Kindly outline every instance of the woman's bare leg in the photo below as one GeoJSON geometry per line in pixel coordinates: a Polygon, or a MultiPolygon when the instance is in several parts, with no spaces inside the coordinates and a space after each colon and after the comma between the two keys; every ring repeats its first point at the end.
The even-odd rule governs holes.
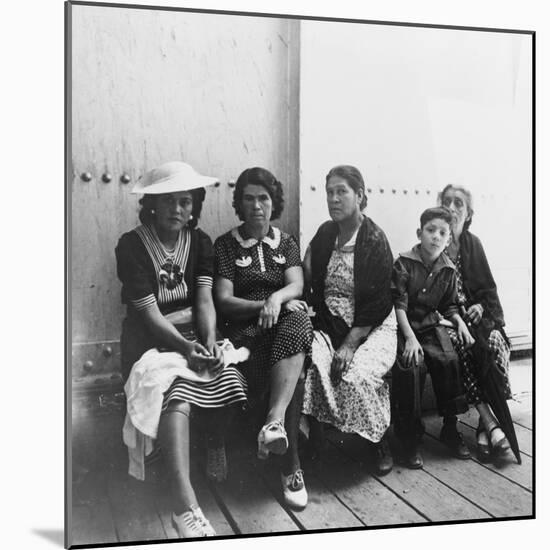
{"type": "Polygon", "coordinates": [[[297,383],[303,368],[305,358],[305,354],[301,352],[290,357],[284,358],[273,366],[271,370],[269,408],[266,421],[266,424],[277,420],[282,421],[285,419],[287,409],[294,396],[297,383]]]}
{"type": "Polygon", "coordinates": [[[161,416],[159,424],[158,438],[169,474],[173,503],[173,510],[176,515],[180,515],[186,511],[192,506],[198,506],[197,499],[191,484],[189,469],[189,453],[190,441],[189,418],[191,407],[189,403],[173,401],[161,416]]]}
{"type": "Polygon", "coordinates": [[[281,470],[286,476],[301,468],[298,452],[299,426],[300,421],[304,390],[305,376],[302,370],[299,376],[293,396],[287,408],[285,418],[285,427],[288,439],[288,449],[282,460],[283,460],[281,470]]]}

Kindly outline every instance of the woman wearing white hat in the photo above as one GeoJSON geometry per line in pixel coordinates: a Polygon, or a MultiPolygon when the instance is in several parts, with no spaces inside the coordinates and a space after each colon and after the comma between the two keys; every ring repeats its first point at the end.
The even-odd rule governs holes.
{"type": "MultiPolygon", "coordinates": [[[[205,196],[205,186],[215,183],[216,179],[198,174],[191,166],[182,162],[168,162],[146,173],[131,192],[143,194],[139,216],[142,224],[121,237],[116,248],[117,272],[122,284],[122,302],[127,305],[127,316],[124,321],[121,338],[121,360],[127,398],[127,414],[123,438],[129,447],[130,473],[143,480],[144,472],[142,457],[151,453],[153,440],[157,440],[169,471],[173,500],[173,524],[180,538],[214,536],[214,530],[200,509],[189,478],[189,416],[193,406],[201,408],[201,414],[215,415],[217,422],[208,422],[222,434],[229,416],[226,408],[222,415],[217,413],[224,406],[246,401],[246,382],[235,366],[225,366],[222,352],[216,341],[216,315],[212,298],[213,264],[213,249],[211,239],[196,226],[205,196]]],[[[223,480],[227,474],[223,436],[217,435],[209,438],[207,473],[211,479],[223,480]]]]}

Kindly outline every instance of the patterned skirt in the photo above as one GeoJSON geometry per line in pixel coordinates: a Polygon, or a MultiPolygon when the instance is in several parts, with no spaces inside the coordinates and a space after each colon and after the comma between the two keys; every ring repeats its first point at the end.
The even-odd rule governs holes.
{"type": "MultiPolygon", "coordinates": [[[[459,358],[461,364],[465,390],[467,394],[468,403],[472,405],[477,405],[486,401],[480,379],[480,366],[477,365],[470,351],[465,349],[459,340],[455,329],[448,328],[448,333],[459,358]]],[[[512,396],[509,375],[509,369],[510,349],[500,331],[492,330],[488,339],[488,343],[489,349],[493,356],[496,366],[502,375],[504,395],[506,399],[510,399],[512,396]]]]}
{"type": "Polygon", "coordinates": [[[372,442],[380,441],[390,424],[390,400],[389,387],[384,377],[390,370],[395,362],[397,342],[397,329],[395,313],[393,309],[381,325],[372,330],[367,339],[356,351],[349,368],[344,374],[338,385],[334,385],[330,378],[330,367],[335,351],[328,336],[321,331],[314,331],[314,338],[312,346],[312,364],[309,368],[305,384],[304,402],[302,412],[315,417],[318,421],[330,424],[343,432],[355,433],[372,442]]]}

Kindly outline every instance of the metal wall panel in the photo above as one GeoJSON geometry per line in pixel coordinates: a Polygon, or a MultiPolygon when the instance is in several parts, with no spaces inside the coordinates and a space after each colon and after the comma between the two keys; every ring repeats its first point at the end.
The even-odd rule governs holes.
{"type": "MultiPolygon", "coordinates": [[[[167,160],[184,160],[203,173],[219,177],[222,185],[208,189],[200,225],[213,239],[237,223],[231,203],[233,189],[227,184],[245,168],[260,165],[272,170],[285,186],[286,208],[278,225],[293,234],[298,232],[298,22],[280,19],[75,5],[72,9],[72,172],[70,180],[70,197],[72,250],[72,341],[79,344],[117,340],[124,311],[120,303],[120,285],[115,272],[114,248],[120,235],[138,224],[137,197],[130,194],[131,187],[144,171],[167,160]],[[119,181],[123,174],[129,175],[129,184],[119,181]],[[80,178],[85,172],[92,176],[89,182],[80,178]],[[104,173],[112,177],[107,183],[102,180],[104,173]]],[[[86,359],[85,348],[78,346],[78,362],[86,359]]]]}

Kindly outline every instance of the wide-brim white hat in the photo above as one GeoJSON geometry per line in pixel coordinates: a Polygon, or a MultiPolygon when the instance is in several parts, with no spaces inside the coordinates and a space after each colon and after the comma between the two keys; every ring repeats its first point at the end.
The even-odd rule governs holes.
{"type": "Polygon", "coordinates": [[[202,175],[195,171],[193,167],[183,162],[177,161],[164,163],[142,175],[130,193],[141,194],[160,194],[187,191],[211,185],[216,183],[220,180],[214,177],[202,175]]]}

